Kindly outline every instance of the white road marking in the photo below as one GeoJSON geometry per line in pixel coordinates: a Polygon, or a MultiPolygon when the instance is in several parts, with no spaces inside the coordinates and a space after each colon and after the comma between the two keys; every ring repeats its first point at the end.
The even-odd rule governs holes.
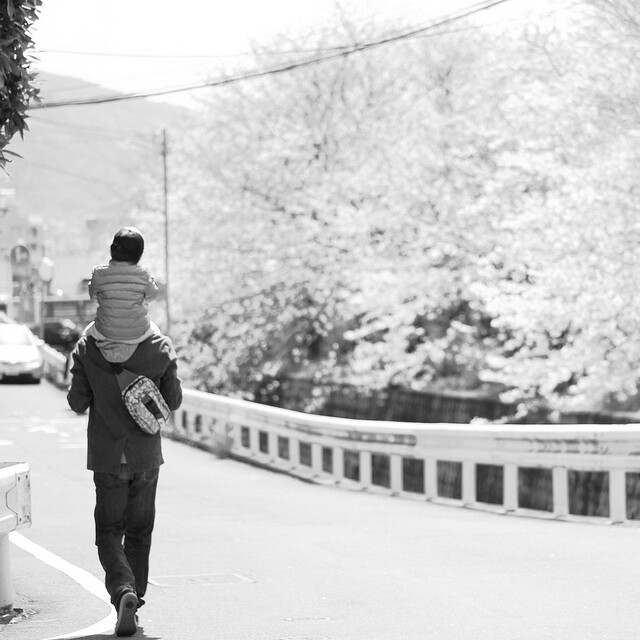
{"type": "Polygon", "coordinates": [[[148,583],[156,587],[162,587],[160,588],[170,587],[168,586],[170,585],[161,583],[151,578],[148,578],[148,583]]]}
{"type": "Polygon", "coordinates": [[[111,631],[114,627],[117,617],[115,610],[111,605],[109,596],[102,582],[90,573],[72,564],[33,542],[16,531],[9,533],[11,542],[39,560],[64,573],[71,578],[87,591],[107,604],[110,609],[110,614],[102,620],[95,624],[81,630],[49,638],[45,640],[64,640],[83,637],[111,631]]]}
{"type": "Polygon", "coordinates": [[[27,431],[29,433],[37,433],[39,432],[53,434],[57,434],[58,430],[54,427],[47,424],[43,424],[38,426],[28,428],[27,431]]]}
{"type": "Polygon", "coordinates": [[[154,586],[164,588],[172,586],[171,584],[176,582],[192,584],[215,584],[228,583],[231,576],[236,582],[253,583],[256,581],[239,573],[231,573],[229,574],[196,574],[168,575],[156,576],[155,579],[149,578],[148,582],[154,586]]]}

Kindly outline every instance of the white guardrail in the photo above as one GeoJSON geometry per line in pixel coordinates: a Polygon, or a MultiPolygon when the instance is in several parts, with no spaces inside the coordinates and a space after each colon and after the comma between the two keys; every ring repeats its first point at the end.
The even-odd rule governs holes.
{"type": "Polygon", "coordinates": [[[31,506],[30,469],[27,463],[0,462],[0,615],[12,610],[13,602],[13,594],[11,582],[9,533],[17,529],[31,525],[31,506]]]}
{"type": "Polygon", "coordinates": [[[640,519],[640,425],[482,425],[403,423],[326,417],[291,411],[192,390],[185,390],[183,403],[164,434],[222,455],[258,464],[308,480],[349,488],[503,513],[561,519],[630,524],[640,519]]]}
{"type": "Polygon", "coordinates": [[[45,343],[41,341],[39,348],[43,358],[44,364],[44,375],[47,379],[60,386],[67,384],[68,370],[68,356],[54,349],[45,343]]]}
{"type": "MultiPolygon", "coordinates": [[[[640,521],[640,425],[480,425],[405,423],[327,417],[297,412],[187,389],[181,406],[163,434],[224,456],[260,465],[307,480],[348,488],[502,513],[559,519],[632,524],[640,521]]],[[[66,382],[66,363],[52,355],[48,377],[66,382]]]]}

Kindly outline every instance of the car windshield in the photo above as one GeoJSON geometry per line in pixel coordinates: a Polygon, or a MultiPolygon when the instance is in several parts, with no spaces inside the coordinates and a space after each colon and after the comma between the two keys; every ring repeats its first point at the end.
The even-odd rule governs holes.
{"type": "Polygon", "coordinates": [[[7,324],[5,325],[0,325],[0,345],[32,345],[33,343],[31,334],[25,326],[7,324]]]}

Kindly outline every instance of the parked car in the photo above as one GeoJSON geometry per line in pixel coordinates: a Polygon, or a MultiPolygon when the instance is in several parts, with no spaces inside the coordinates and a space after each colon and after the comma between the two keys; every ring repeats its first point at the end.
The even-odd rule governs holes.
{"type": "Polygon", "coordinates": [[[63,351],[71,351],[81,336],[82,332],[76,323],[69,319],[57,319],[55,320],[46,320],[44,324],[44,341],[51,346],[63,351]]]}
{"type": "Polygon", "coordinates": [[[16,377],[29,379],[34,383],[40,383],[44,373],[44,362],[39,346],[40,342],[27,326],[22,324],[2,323],[0,327],[0,379],[16,377]]]}

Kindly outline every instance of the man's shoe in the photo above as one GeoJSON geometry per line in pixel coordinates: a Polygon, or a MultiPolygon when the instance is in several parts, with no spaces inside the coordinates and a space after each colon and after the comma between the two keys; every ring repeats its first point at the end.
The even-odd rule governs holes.
{"type": "Polygon", "coordinates": [[[136,613],[138,605],[138,600],[136,594],[132,591],[126,591],[120,598],[118,605],[118,611],[117,620],[115,628],[115,632],[117,636],[131,636],[137,633],[137,626],[136,613]]]}

